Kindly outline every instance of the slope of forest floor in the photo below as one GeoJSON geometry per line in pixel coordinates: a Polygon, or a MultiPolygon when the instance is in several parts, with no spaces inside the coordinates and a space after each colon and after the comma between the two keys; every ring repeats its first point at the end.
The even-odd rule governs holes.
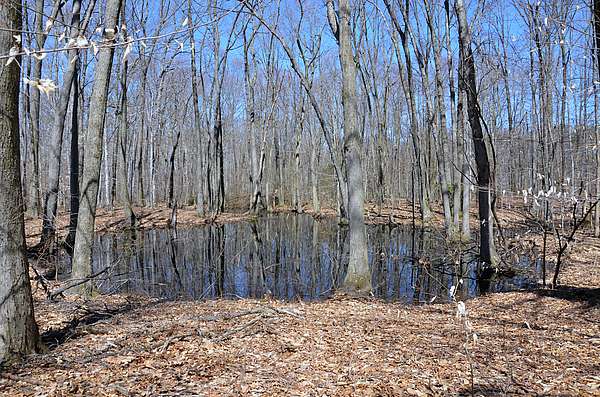
{"type": "MultiPolygon", "coordinates": [[[[87,301],[74,296],[48,301],[38,283],[34,281],[36,317],[48,349],[0,372],[0,395],[90,396],[169,395],[312,395],[316,396],[469,395],[600,395],[600,245],[597,239],[579,233],[566,257],[559,288],[485,295],[466,301],[467,317],[457,317],[457,304],[431,304],[414,306],[339,295],[322,302],[281,302],[270,300],[225,300],[190,302],[167,302],[133,296],[99,296],[87,301]]],[[[540,246],[541,235],[534,233],[510,238],[504,246],[540,246]]],[[[526,221],[522,215],[507,210],[498,212],[505,228],[526,221]]],[[[98,225],[118,222],[118,217],[108,213],[100,215],[98,225]]],[[[153,212],[158,226],[169,209],[153,212]]],[[[30,241],[35,239],[35,226],[30,222],[28,229],[30,241]]],[[[230,222],[247,215],[227,214],[230,222]]],[[[371,209],[371,222],[387,218],[374,216],[371,209]]],[[[549,243],[549,256],[553,255],[556,247],[549,243]]],[[[99,231],[112,229],[100,225],[99,231]]],[[[411,211],[400,207],[397,212],[411,211]]]]}

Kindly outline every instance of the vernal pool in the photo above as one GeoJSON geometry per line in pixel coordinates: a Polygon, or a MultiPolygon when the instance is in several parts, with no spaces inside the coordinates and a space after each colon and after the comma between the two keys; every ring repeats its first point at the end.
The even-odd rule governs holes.
{"type": "MultiPolygon", "coordinates": [[[[462,300],[479,294],[477,262],[472,255],[454,253],[449,256],[441,233],[408,226],[368,226],[369,268],[348,270],[348,228],[339,226],[334,220],[316,220],[306,215],[276,215],[259,218],[256,222],[243,222],[175,230],[157,229],[127,233],[99,235],[96,239],[93,257],[94,273],[109,267],[95,282],[101,293],[132,293],[167,299],[258,298],[268,296],[284,300],[316,300],[328,298],[338,289],[352,290],[361,286],[364,292],[386,300],[413,303],[449,300],[450,287],[458,285],[458,295],[462,300]]],[[[492,279],[489,291],[502,291],[525,288],[536,284],[536,265],[522,257],[516,267],[520,270],[515,277],[492,279]]]]}

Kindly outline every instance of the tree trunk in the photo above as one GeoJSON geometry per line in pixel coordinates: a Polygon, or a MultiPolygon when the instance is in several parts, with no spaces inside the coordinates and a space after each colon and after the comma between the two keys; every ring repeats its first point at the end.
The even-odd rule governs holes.
{"type": "Polygon", "coordinates": [[[472,136],[477,170],[479,223],[480,223],[480,259],[484,267],[490,268],[492,264],[493,240],[493,227],[489,160],[481,122],[481,114],[478,99],[476,73],[473,53],[471,46],[471,36],[467,22],[466,12],[462,0],[456,0],[455,6],[459,21],[459,40],[461,60],[463,67],[463,73],[461,77],[464,81],[467,100],[467,110],[472,136]]]}
{"type": "Polygon", "coordinates": [[[318,151],[320,147],[321,143],[320,139],[314,139],[312,131],[312,124],[309,123],[309,129],[310,135],[312,139],[311,145],[310,168],[310,175],[312,195],[313,210],[315,214],[319,215],[321,210],[318,192],[319,179],[317,170],[318,166],[318,159],[319,155],[318,151]]]}
{"type": "MultiPolygon", "coordinates": [[[[29,191],[29,199],[28,208],[32,215],[37,216],[41,213],[40,192],[39,151],[40,105],[41,93],[36,87],[31,87],[29,94],[31,107],[30,111],[31,117],[31,154],[32,166],[31,185],[29,191]]],[[[37,49],[43,49],[47,35],[44,31],[44,23],[43,19],[44,13],[44,0],[36,0],[35,7],[35,20],[34,27],[36,31],[36,39],[37,49]]],[[[33,68],[31,75],[33,81],[37,81],[41,78],[42,66],[42,59],[34,59],[33,68]]]]}
{"type": "Polygon", "coordinates": [[[438,120],[437,124],[438,128],[438,168],[446,229],[449,234],[453,234],[454,230],[454,225],[450,203],[450,194],[449,187],[450,173],[448,170],[447,148],[448,150],[447,135],[447,129],[446,108],[443,85],[441,51],[441,44],[438,38],[438,33],[435,27],[436,23],[433,19],[433,13],[427,0],[425,0],[425,6],[427,13],[427,20],[429,29],[431,36],[431,41],[433,48],[435,68],[435,90],[436,88],[435,104],[438,120]]]}
{"type": "Polygon", "coordinates": [[[69,232],[65,241],[65,247],[68,253],[72,256],[75,241],[80,194],[79,189],[79,100],[79,73],[77,70],[76,77],[73,81],[71,132],[70,151],[69,181],[70,193],[69,232]]]}
{"type": "Polygon", "coordinates": [[[181,129],[179,128],[176,135],[174,143],[172,147],[170,156],[169,157],[169,169],[168,192],[168,203],[170,208],[176,209],[177,205],[177,201],[174,198],[174,184],[175,162],[176,152],[179,144],[181,133],[181,129]]]}
{"type": "Polygon", "coordinates": [[[362,137],[358,117],[358,109],[356,85],[356,67],[352,47],[351,14],[349,0],[339,0],[339,23],[336,19],[333,7],[333,0],[327,0],[327,6],[330,25],[338,40],[339,50],[339,57],[342,68],[342,98],[344,122],[344,157],[348,188],[348,201],[350,248],[348,270],[344,285],[356,290],[367,291],[371,289],[371,276],[368,264],[366,230],[364,220],[364,198],[363,173],[361,160],[362,150],[362,137]]]}
{"type": "MultiPolygon", "coordinates": [[[[135,228],[137,219],[132,207],[131,196],[129,189],[128,174],[127,152],[128,118],[128,98],[127,94],[128,86],[128,62],[126,59],[123,63],[120,83],[121,87],[121,96],[119,116],[119,124],[117,148],[118,154],[117,162],[118,182],[120,201],[123,206],[124,216],[127,222],[128,227],[135,228]]],[[[121,13],[123,24],[125,27],[125,14],[126,0],[122,0],[121,13]]],[[[129,40],[126,27],[122,32],[125,43],[129,40]]]]}
{"type": "Polygon", "coordinates": [[[465,128],[465,112],[464,108],[465,98],[465,92],[462,74],[462,62],[460,62],[460,69],[458,82],[459,88],[457,107],[457,148],[459,163],[461,165],[462,189],[462,217],[461,234],[463,238],[467,240],[471,238],[470,223],[470,219],[471,179],[471,168],[468,159],[469,150],[465,146],[464,134],[465,128]]]}
{"type": "Polygon", "coordinates": [[[295,127],[295,143],[294,156],[295,176],[294,197],[293,204],[295,213],[302,213],[301,194],[300,155],[301,137],[304,127],[306,115],[304,97],[301,100],[300,112],[300,116],[298,121],[299,125],[295,127]]]}
{"type": "Polygon", "coordinates": [[[256,70],[257,66],[256,57],[254,47],[254,39],[257,31],[257,27],[253,27],[249,38],[246,34],[246,30],[244,30],[244,71],[245,93],[246,126],[248,138],[250,159],[250,209],[253,213],[257,213],[260,193],[259,168],[256,145],[256,121],[255,98],[255,86],[257,78],[257,74],[256,70]]]}
{"type": "MultiPolygon", "coordinates": [[[[199,99],[198,90],[195,43],[194,34],[196,30],[192,29],[190,31],[190,45],[191,49],[190,53],[191,71],[192,96],[194,116],[194,132],[198,140],[198,150],[196,162],[197,171],[196,178],[196,188],[197,192],[196,197],[196,210],[199,216],[204,216],[205,212],[204,205],[204,179],[203,144],[201,124],[200,123],[201,119],[198,101],[199,99]]],[[[192,16],[192,1],[188,0],[188,18],[189,22],[193,27],[192,16]]]]}
{"type": "MultiPolygon", "coordinates": [[[[408,43],[408,36],[406,32],[409,20],[407,7],[404,9],[405,29],[401,28],[395,12],[390,0],[384,0],[385,5],[395,28],[400,37],[405,57],[407,82],[406,83],[406,92],[408,99],[408,104],[410,115],[410,125],[413,148],[415,156],[415,164],[419,181],[420,189],[420,194],[419,198],[420,204],[421,218],[423,221],[428,220],[431,216],[427,195],[428,185],[426,164],[423,151],[423,146],[419,134],[419,129],[414,86],[413,80],[412,59],[408,43]]],[[[400,64],[400,58],[396,59],[400,64]]]]}
{"type": "MultiPolygon", "coordinates": [[[[94,83],[89,106],[91,110],[88,121],[88,126],[86,136],[86,155],[81,184],[82,190],[81,199],[72,265],[72,279],[77,280],[82,280],[92,275],[92,265],[91,260],[94,235],[95,217],[96,213],[102,155],[102,147],[107,100],[111,69],[113,61],[114,47],[108,46],[100,49],[96,66],[94,83]]],[[[107,0],[105,12],[105,39],[111,43],[114,39],[108,32],[117,28],[121,0],[107,0]]],[[[90,295],[92,290],[90,281],[80,285],[79,292],[85,295],[90,295]]]]}
{"type": "MultiPolygon", "coordinates": [[[[593,5],[594,40],[594,54],[596,62],[596,72],[600,80],[600,0],[594,0],[593,5]]],[[[594,93],[595,106],[594,111],[594,124],[596,144],[596,196],[600,198],[600,133],[598,125],[598,99],[597,90],[595,86],[594,93]]],[[[595,228],[594,233],[596,237],[600,237],[600,209],[596,205],[595,216],[595,228]]]]}
{"type": "MultiPolygon", "coordinates": [[[[25,254],[25,241],[23,212],[24,208],[21,191],[19,117],[19,102],[20,72],[17,60],[13,60],[8,66],[6,61],[0,62],[0,363],[7,362],[34,351],[39,347],[39,336],[34,314],[27,260],[25,254]]],[[[13,33],[21,31],[21,5],[13,0],[0,0],[0,19],[6,29],[0,31],[0,53],[7,55],[14,44],[13,33]]]]}
{"type": "Polygon", "coordinates": [[[448,72],[448,80],[450,101],[452,121],[452,135],[454,138],[454,143],[451,142],[452,149],[452,160],[454,164],[453,171],[453,222],[455,230],[458,232],[459,228],[461,207],[461,197],[462,175],[459,166],[462,161],[462,154],[460,148],[462,148],[462,137],[463,131],[459,130],[456,97],[457,97],[454,76],[453,57],[450,36],[451,38],[451,17],[449,0],[444,0],[445,16],[445,39],[447,56],[448,72]]]}
{"type": "MultiPolygon", "coordinates": [[[[54,240],[56,228],[56,219],[59,190],[62,155],[63,135],[65,127],[66,116],[68,109],[74,77],[76,76],[78,68],[78,51],[76,47],[68,51],[68,67],[63,76],[63,85],[60,94],[58,106],[54,116],[53,130],[50,142],[50,155],[48,159],[48,185],[46,194],[44,200],[44,208],[42,234],[40,244],[42,246],[50,243],[54,240]]],[[[79,35],[81,3],[79,0],[74,0],[71,19],[71,25],[70,38],[76,40],[79,35]]]]}

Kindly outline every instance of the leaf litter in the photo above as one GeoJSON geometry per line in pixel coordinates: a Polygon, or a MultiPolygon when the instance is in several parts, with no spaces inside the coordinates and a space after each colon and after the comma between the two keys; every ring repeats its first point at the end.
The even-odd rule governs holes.
{"type": "Polygon", "coordinates": [[[294,303],[265,300],[223,300],[200,302],[165,302],[137,297],[99,297],[90,302],[71,297],[59,302],[36,301],[37,316],[42,332],[58,329],[87,313],[115,313],[75,329],[65,341],[45,353],[28,357],[24,362],[8,368],[0,379],[0,394],[41,396],[92,395],[104,396],[135,395],[293,395],[312,396],[471,395],[543,394],[548,395],[598,395],[600,391],[600,319],[598,305],[584,300],[570,300],[533,292],[514,292],[484,296],[468,301],[469,318],[479,338],[469,346],[470,358],[465,355],[463,331],[455,316],[456,310],[452,304],[409,306],[370,299],[352,299],[341,294],[324,302],[294,303]]]}
{"type": "MultiPolygon", "coordinates": [[[[72,296],[49,302],[39,287],[34,294],[37,320],[49,350],[4,368],[0,375],[0,396],[163,396],[195,395],[286,396],[406,396],[515,395],[600,396],[600,267],[597,261],[600,244],[590,236],[577,234],[577,249],[570,251],[568,264],[561,273],[561,288],[490,294],[466,301],[464,310],[473,338],[465,337],[464,319],[457,318],[457,303],[437,303],[413,306],[339,294],[322,302],[283,302],[272,300],[163,301],[137,296],[98,296],[88,301],[72,296]]],[[[540,235],[516,236],[521,245],[539,245],[540,235]]]]}

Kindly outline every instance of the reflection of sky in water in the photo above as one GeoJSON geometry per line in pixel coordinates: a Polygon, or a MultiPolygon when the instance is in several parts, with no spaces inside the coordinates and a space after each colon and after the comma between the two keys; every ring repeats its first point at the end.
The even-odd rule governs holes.
{"type": "MultiPolygon", "coordinates": [[[[347,229],[340,229],[334,221],[315,222],[308,216],[284,216],[262,218],[254,225],[243,223],[202,227],[174,232],[167,230],[152,230],[137,232],[134,240],[124,234],[98,236],[94,251],[94,270],[98,271],[112,264],[108,277],[98,283],[100,290],[106,293],[117,292],[140,293],[170,299],[208,299],[218,297],[262,297],[266,294],[282,299],[321,299],[331,295],[344,281],[347,265],[347,229]]],[[[391,229],[384,226],[368,226],[369,264],[374,295],[383,299],[411,302],[446,301],[451,286],[456,285],[461,277],[456,266],[447,265],[454,259],[445,258],[439,238],[429,233],[419,231],[413,236],[410,226],[391,229]],[[435,258],[420,261],[415,258],[435,258]]],[[[457,294],[461,299],[477,295],[476,263],[462,264],[462,284],[457,294]]],[[[493,282],[491,289],[497,291],[519,288],[531,284],[531,276],[519,276],[493,282]]],[[[516,267],[532,267],[526,257],[516,267]]]]}

